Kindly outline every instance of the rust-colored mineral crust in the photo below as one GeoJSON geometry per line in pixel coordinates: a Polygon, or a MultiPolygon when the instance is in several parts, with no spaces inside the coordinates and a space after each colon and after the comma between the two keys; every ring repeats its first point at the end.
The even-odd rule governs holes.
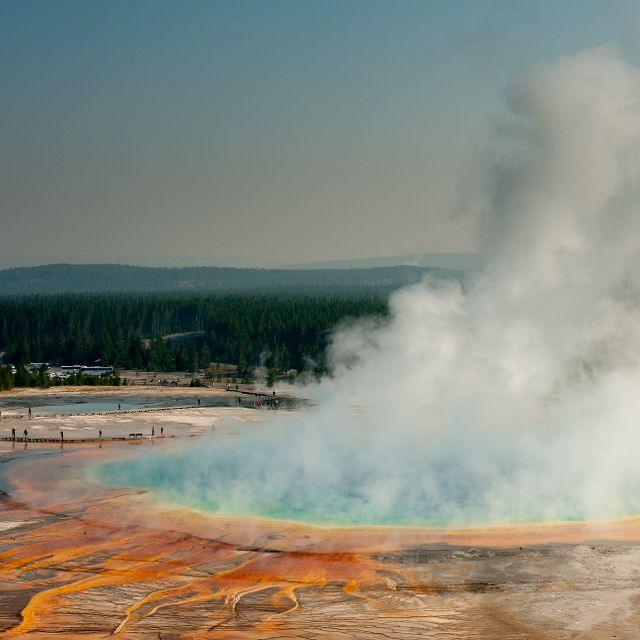
{"type": "Polygon", "coordinates": [[[640,546],[636,546],[640,523],[632,518],[610,523],[573,523],[457,530],[379,527],[326,527],[243,518],[227,518],[160,504],[144,493],[100,487],[86,481],[79,471],[83,465],[124,454],[115,446],[100,448],[79,448],[61,455],[28,456],[7,465],[13,490],[0,501],[0,633],[1,638],[103,638],[111,636],[135,639],[274,638],[439,638],[573,638],[588,639],[637,638],[640,627],[640,546]]]}

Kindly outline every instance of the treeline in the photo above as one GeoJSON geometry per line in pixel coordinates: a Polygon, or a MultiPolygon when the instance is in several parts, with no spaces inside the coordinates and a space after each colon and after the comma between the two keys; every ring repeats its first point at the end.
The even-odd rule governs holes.
{"type": "Polygon", "coordinates": [[[0,351],[4,351],[4,362],[18,365],[33,362],[49,362],[53,364],[78,364],[107,363],[119,368],[164,371],[178,370],[193,371],[208,366],[211,361],[236,364],[244,378],[258,365],[273,370],[305,370],[311,368],[320,373],[327,369],[325,352],[331,330],[344,319],[387,313],[386,297],[380,293],[352,295],[339,294],[311,296],[297,295],[202,295],[158,294],[136,295],[73,295],[6,297],[0,298],[0,351]],[[168,336],[192,331],[192,336],[168,336]]]}
{"type": "Polygon", "coordinates": [[[50,377],[46,368],[30,372],[23,365],[19,365],[14,373],[9,366],[0,366],[0,391],[10,390],[16,387],[35,387],[44,388],[63,385],[76,386],[82,385],[95,386],[119,386],[128,384],[126,379],[122,379],[117,373],[109,375],[98,376],[75,373],[65,377],[50,377]]]}

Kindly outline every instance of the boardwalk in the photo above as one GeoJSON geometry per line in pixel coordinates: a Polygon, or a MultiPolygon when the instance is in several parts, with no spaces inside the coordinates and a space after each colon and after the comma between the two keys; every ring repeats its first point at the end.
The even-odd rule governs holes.
{"type": "MultiPolygon", "coordinates": [[[[24,436],[13,438],[9,436],[0,437],[0,441],[9,442],[14,442],[17,444],[41,443],[56,444],[80,444],[85,443],[96,444],[110,442],[139,442],[147,440],[159,440],[180,437],[175,435],[159,436],[152,436],[148,434],[135,433],[124,436],[78,438],[42,437],[28,437],[25,440],[24,436]]],[[[192,433],[183,437],[195,437],[192,433]]]]}

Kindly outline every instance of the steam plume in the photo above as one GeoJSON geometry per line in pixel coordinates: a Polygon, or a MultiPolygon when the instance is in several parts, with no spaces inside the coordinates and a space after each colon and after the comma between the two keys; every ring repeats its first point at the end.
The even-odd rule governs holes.
{"type": "Polygon", "coordinates": [[[534,68],[508,88],[508,110],[485,170],[487,186],[479,225],[490,266],[463,290],[458,285],[426,282],[393,294],[389,321],[360,323],[335,333],[331,349],[334,374],[310,390],[319,406],[308,412],[226,442],[213,440],[183,449],[170,461],[153,455],[108,469],[119,481],[158,486],[188,502],[230,512],[350,522],[422,522],[455,523],[605,517],[640,512],[640,296],[637,279],[640,238],[640,71],[624,62],[616,51],[601,47],[534,68]]]}

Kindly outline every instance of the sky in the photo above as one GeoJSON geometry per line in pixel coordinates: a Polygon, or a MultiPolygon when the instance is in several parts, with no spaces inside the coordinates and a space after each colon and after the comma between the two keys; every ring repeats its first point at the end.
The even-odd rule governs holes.
{"type": "Polygon", "coordinates": [[[4,0],[0,7],[0,267],[57,262],[122,262],[152,265],[220,264],[261,266],[434,252],[474,251],[477,247],[470,197],[471,170],[501,114],[507,111],[506,85],[529,68],[592,46],[614,45],[631,64],[640,64],[640,5],[634,1],[502,1],[256,0],[164,2],[160,0],[64,1],[4,0]]]}

